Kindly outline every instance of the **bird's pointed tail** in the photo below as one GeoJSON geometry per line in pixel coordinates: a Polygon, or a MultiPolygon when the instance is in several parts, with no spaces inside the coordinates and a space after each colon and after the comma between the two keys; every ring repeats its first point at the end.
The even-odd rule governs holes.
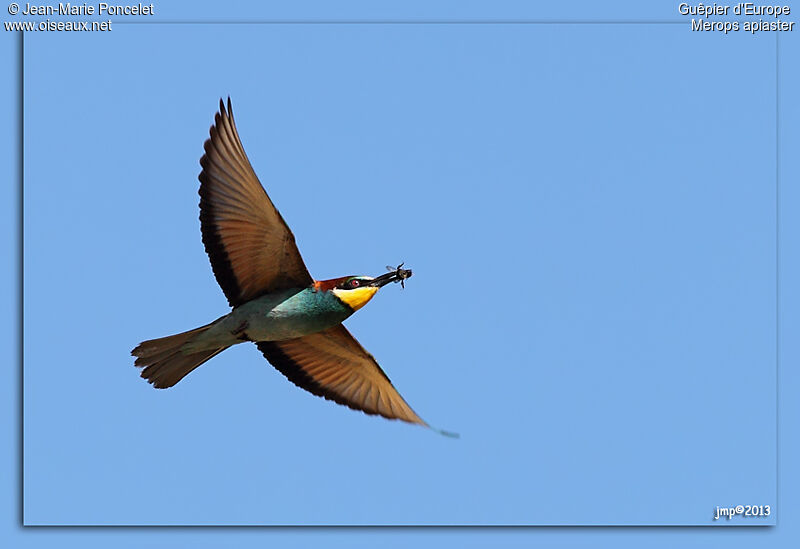
{"type": "Polygon", "coordinates": [[[181,351],[183,345],[199,334],[211,327],[213,323],[192,330],[174,335],[142,342],[130,353],[136,357],[135,366],[143,369],[140,375],[157,388],[167,388],[174,385],[196,368],[229,346],[226,346],[188,353],[181,351]]]}

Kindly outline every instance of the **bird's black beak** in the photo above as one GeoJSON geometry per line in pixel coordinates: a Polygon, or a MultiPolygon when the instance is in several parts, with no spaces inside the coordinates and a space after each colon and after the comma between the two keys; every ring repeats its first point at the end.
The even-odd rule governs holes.
{"type": "Polygon", "coordinates": [[[409,269],[403,269],[399,267],[396,269],[375,278],[370,282],[370,285],[376,287],[382,287],[392,282],[402,282],[406,279],[412,277],[412,271],[409,269]]]}

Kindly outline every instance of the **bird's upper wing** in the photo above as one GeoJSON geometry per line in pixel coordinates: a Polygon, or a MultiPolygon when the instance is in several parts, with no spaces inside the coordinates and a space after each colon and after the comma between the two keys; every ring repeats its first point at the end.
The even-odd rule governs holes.
{"type": "Polygon", "coordinates": [[[222,100],[208,139],[204,144],[205,154],[201,159],[200,188],[200,215],[202,238],[216,278],[231,306],[236,306],[263,294],[293,287],[307,287],[313,281],[297,248],[293,234],[268,196],[253,170],[244,150],[235,125],[229,97],[226,111],[222,100]]]}
{"type": "Polygon", "coordinates": [[[342,324],[326,330],[298,338],[280,341],[258,342],[257,346],[268,360],[294,384],[314,394],[369,414],[378,414],[390,419],[397,419],[428,426],[410,407],[399,394],[371,354],[364,349],[342,324]]]}

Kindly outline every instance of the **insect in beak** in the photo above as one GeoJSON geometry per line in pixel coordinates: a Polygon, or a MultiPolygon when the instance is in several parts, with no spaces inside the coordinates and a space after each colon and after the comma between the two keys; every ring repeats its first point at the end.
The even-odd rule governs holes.
{"type": "Polygon", "coordinates": [[[411,270],[402,268],[405,263],[402,263],[396,267],[387,266],[388,273],[386,273],[372,280],[371,285],[374,286],[381,287],[392,282],[400,282],[402,287],[404,288],[404,283],[405,279],[410,278],[413,274],[411,270]]]}

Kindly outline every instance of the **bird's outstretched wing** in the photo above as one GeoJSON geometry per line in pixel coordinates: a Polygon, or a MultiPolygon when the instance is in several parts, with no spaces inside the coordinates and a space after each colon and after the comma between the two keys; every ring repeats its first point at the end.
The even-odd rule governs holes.
{"type": "Polygon", "coordinates": [[[200,188],[200,215],[202,238],[216,278],[231,306],[235,307],[263,294],[293,287],[307,287],[313,281],[297,248],[293,234],[268,196],[253,170],[244,150],[234,122],[230,98],[226,109],[222,100],[208,139],[204,144],[205,154],[201,159],[200,188]]]}
{"type": "Polygon", "coordinates": [[[371,354],[364,349],[342,324],[324,331],[294,339],[255,343],[266,359],[296,385],[314,394],[366,413],[428,426],[411,408],[399,394],[371,354]]]}

